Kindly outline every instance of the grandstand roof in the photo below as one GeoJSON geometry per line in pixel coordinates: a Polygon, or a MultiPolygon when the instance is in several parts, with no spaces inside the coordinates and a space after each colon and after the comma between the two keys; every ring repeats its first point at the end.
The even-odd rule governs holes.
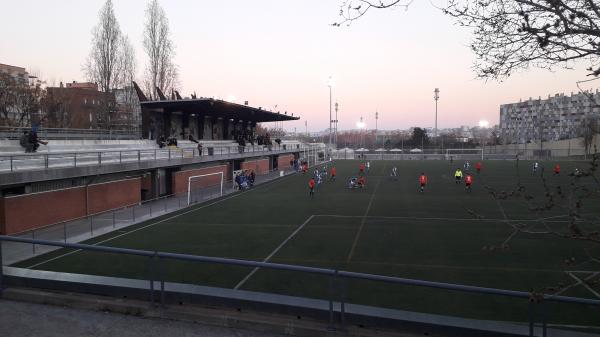
{"type": "Polygon", "coordinates": [[[216,117],[221,117],[229,119],[262,122],[288,121],[301,119],[301,117],[268,111],[253,107],[211,98],[197,98],[195,99],[180,99],[172,100],[144,101],[140,102],[142,109],[146,109],[165,112],[179,112],[191,114],[199,114],[216,117]]]}

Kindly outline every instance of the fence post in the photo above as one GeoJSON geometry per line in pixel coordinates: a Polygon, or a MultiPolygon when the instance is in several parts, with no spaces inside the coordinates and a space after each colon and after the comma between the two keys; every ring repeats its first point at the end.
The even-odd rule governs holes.
{"type": "Polygon", "coordinates": [[[49,154],[45,154],[44,159],[45,157],[45,168],[48,168],[49,166],[49,154]]]}
{"type": "Polygon", "coordinates": [[[9,158],[10,164],[10,169],[12,173],[13,170],[13,157],[12,154],[9,158]]]}
{"type": "Polygon", "coordinates": [[[63,229],[64,241],[66,244],[67,240],[67,235],[66,222],[63,222],[63,229]]]}
{"type": "Polygon", "coordinates": [[[113,228],[117,227],[116,226],[116,219],[115,219],[116,217],[114,209],[112,212],[112,220],[113,228]]]}
{"type": "Polygon", "coordinates": [[[98,165],[101,166],[101,152],[98,152],[98,165]]]}
{"type": "Polygon", "coordinates": [[[132,210],[132,215],[133,221],[131,222],[135,222],[135,205],[133,205],[132,210]]]}
{"type": "Polygon", "coordinates": [[[167,207],[168,199],[166,198],[163,200],[165,201],[164,206],[164,212],[167,213],[167,207]]]}
{"type": "MultiPolygon", "coordinates": [[[[32,246],[33,255],[35,255],[36,254],[35,243],[33,243],[32,246]]],[[[33,230],[32,233],[32,239],[35,240],[35,230],[33,230]]]]}
{"type": "Polygon", "coordinates": [[[119,151],[119,163],[122,163],[122,151],[119,151]]]}
{"type": "Polygon", "coordinates": [[[529,325],[529,335],[530,337],[534,337],[534,315],[533,310],[534,312],[534,307],[533,299],[530,299],[528,307],[529,325]]]}
{"type": "Polygon", "coordinates": [[[138,164],[141,160],[141,150],[138,150],[137,152],[138,164]]]}
{"type": "Polygon", "coordinates": [[[0,239],[0,299],[3,295],[4,284],[3,281],[3,266],[2,247],[2,242],[0,239]]]}
{"type": "Polygon", "coordinates": [[[164,263],[162,262],[162,258],[158,257],[159,271],[159,277],[161,289],[161,318],[163,315],[163,311],[165,307],[165,296],[164,277],[165,279],[164,270],[164,263]]]}
{"type": "Polygon", "coordinates": [[[150,217],[152,217],[152,202],[149,203],[150,211],[150,217]]]}
{"type": "Polygon", "coordinates": [[[330,275],[329,278],[329,321],[328,330],[331,331],[335,331],[334,319],[333,304],[334,291],[333,290],[334,276],[330,275]]]}
{"type": "Polygon", "coordinates": [[[154,288],[155,268],[155,259],[157,252],[154,252],[154,255],[149,258],[149,272],[150,292],[150,302],[151,306],[154,306],[154,288]]]}
{"type": "Polygon", "coordinates": [[[77,153],[74,153],[74,167],[77,167],[77,153]]]}
{"type": "Polygon", "coordinates": [[[93,236],[93,215],[89,217],[90,219],[90,235],[93,236]]]}
{"type": "MultiPolygon", "coordinates": [[[[341,330],[344,331],[345,329],[345,305],[346,285],[346,280],[343,276],[340,279],[340,310],[341,330]]],[[[337,269],[336,272],[337,274],[337,269]]]]}

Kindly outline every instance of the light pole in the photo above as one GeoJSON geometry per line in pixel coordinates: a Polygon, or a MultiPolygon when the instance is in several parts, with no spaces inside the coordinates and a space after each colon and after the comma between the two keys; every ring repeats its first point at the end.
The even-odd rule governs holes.
{"type": "Polygon", "coordinates": [[[375,142],[374,146],[376,149],[377,145],[377,139],[378,123],[378,113],[376,110],[375,117],[375,142]]]}
{"type": "Polygon", "coordinates": [[[338,144],[338,104],[336,101],[335,106],[335,138],[334,136],[335,140],[336,148],[337,150],[338,144]]]}
{"type": "Polygon", "coordinates": [[[331,149],[332,143],[332,95],[332,76],[329,76],[328,82],[329,92],[329,146],[331,149]]]}
{"type": "Polygon", "coordinates": [[[435,88],[434,92],[435,108],[435,125],[434,136],[436,139],[437,142],[437,129],[438,131],[437,124],[438,105],[439,93],[440,92],[439,88],[435,88]]]}

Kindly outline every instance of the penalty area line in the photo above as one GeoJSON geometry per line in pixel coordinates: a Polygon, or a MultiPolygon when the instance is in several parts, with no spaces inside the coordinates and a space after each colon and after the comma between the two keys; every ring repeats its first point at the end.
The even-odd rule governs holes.
{"type": "MultiPolygon", "coordinates": [[[[315,217],[315,215],[312,215],[306,220],[293,232],[278,246],[262,261],[263,263],[267,262],[287,243],[315,217]]],[[[237,290],[245,284],[261,267],[255,267],[252,271],[243,278],[234,288],[234,290],[237,290]]]]}

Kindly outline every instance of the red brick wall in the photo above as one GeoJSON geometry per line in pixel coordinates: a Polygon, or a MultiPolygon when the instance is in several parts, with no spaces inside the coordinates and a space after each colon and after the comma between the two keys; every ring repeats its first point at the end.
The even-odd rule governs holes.
{"type": "Polygon", "coordinates": [[[1,234],[5,233],[5,223],[4,204],[4,198],[0,198],[0,234],[1,234]]]}
{"type": "Polygon", "coordinates": [[[289,154],[287,155],[280,155],[278,158],[278,169],[281,170],[290,168],[290,160],[292,160],[294,159],[294,155],[293,154],[289,154]]]}
{"type": "Polygon", "coordinates": [[[88,191],[88,214],[93,214],[102,212],[108,210],[126,206],[141,202],[141,178],[131,179],[118,181],[93,185],[90,185],[88,191]]]}
{"type": "MultiPolygon", "coordinates": [[[[188,178],[192,176],[212,173],[223,172],[225,181],[230,180],[230,179],[227,175],[230,171],[227,164],[222,165],[181,171],[173,173],[172,178],[172,185],[173,193],[183,193],[187,191],[188,178]]],[[[220,183],[221,175],[215,175],[213,176],[209,176],[199,180],[194,184],[194,187],[201,187],[220,183]]]]}
{"type": "Polygon", "coordinates": [[[245,161],[241,163],[241,169],[246,170],[253,170],[257,174],[264,174],[269,172],[269,159],[260,159],[258,160],[253,160],[245,161]]]}
{"type": "MultiPolygon", "coordinates": [[[[76,187],[67,189],[0,198],[0,219],[0,234],[13,234],[53,224],[68,220],[82,217],[86,215],[86,187],[76,187]]],[[[140,178],[132,179],[101,184],[89,185],[87,194],[89,214],[126,206],[140,201],[140,189],[141,183],[140,178]]]]}
{"type": "Polygon", "coordinates": [[[4,203],[5,223],[4,234],[12,234],[55,223],[70,219],[81,217],[85,215],[85,187],[76,187],[62,190],[30,194],[4,198],[4,203]]]}
{"type": "Polygon", "coordinates": [[[145,198],[149,199],[153,198],[153,194],[154,192],[152,188],[152,175],[150,174],[145,174],[141,179],[141,189],[144,189],[148,191],[145,198]]]}

